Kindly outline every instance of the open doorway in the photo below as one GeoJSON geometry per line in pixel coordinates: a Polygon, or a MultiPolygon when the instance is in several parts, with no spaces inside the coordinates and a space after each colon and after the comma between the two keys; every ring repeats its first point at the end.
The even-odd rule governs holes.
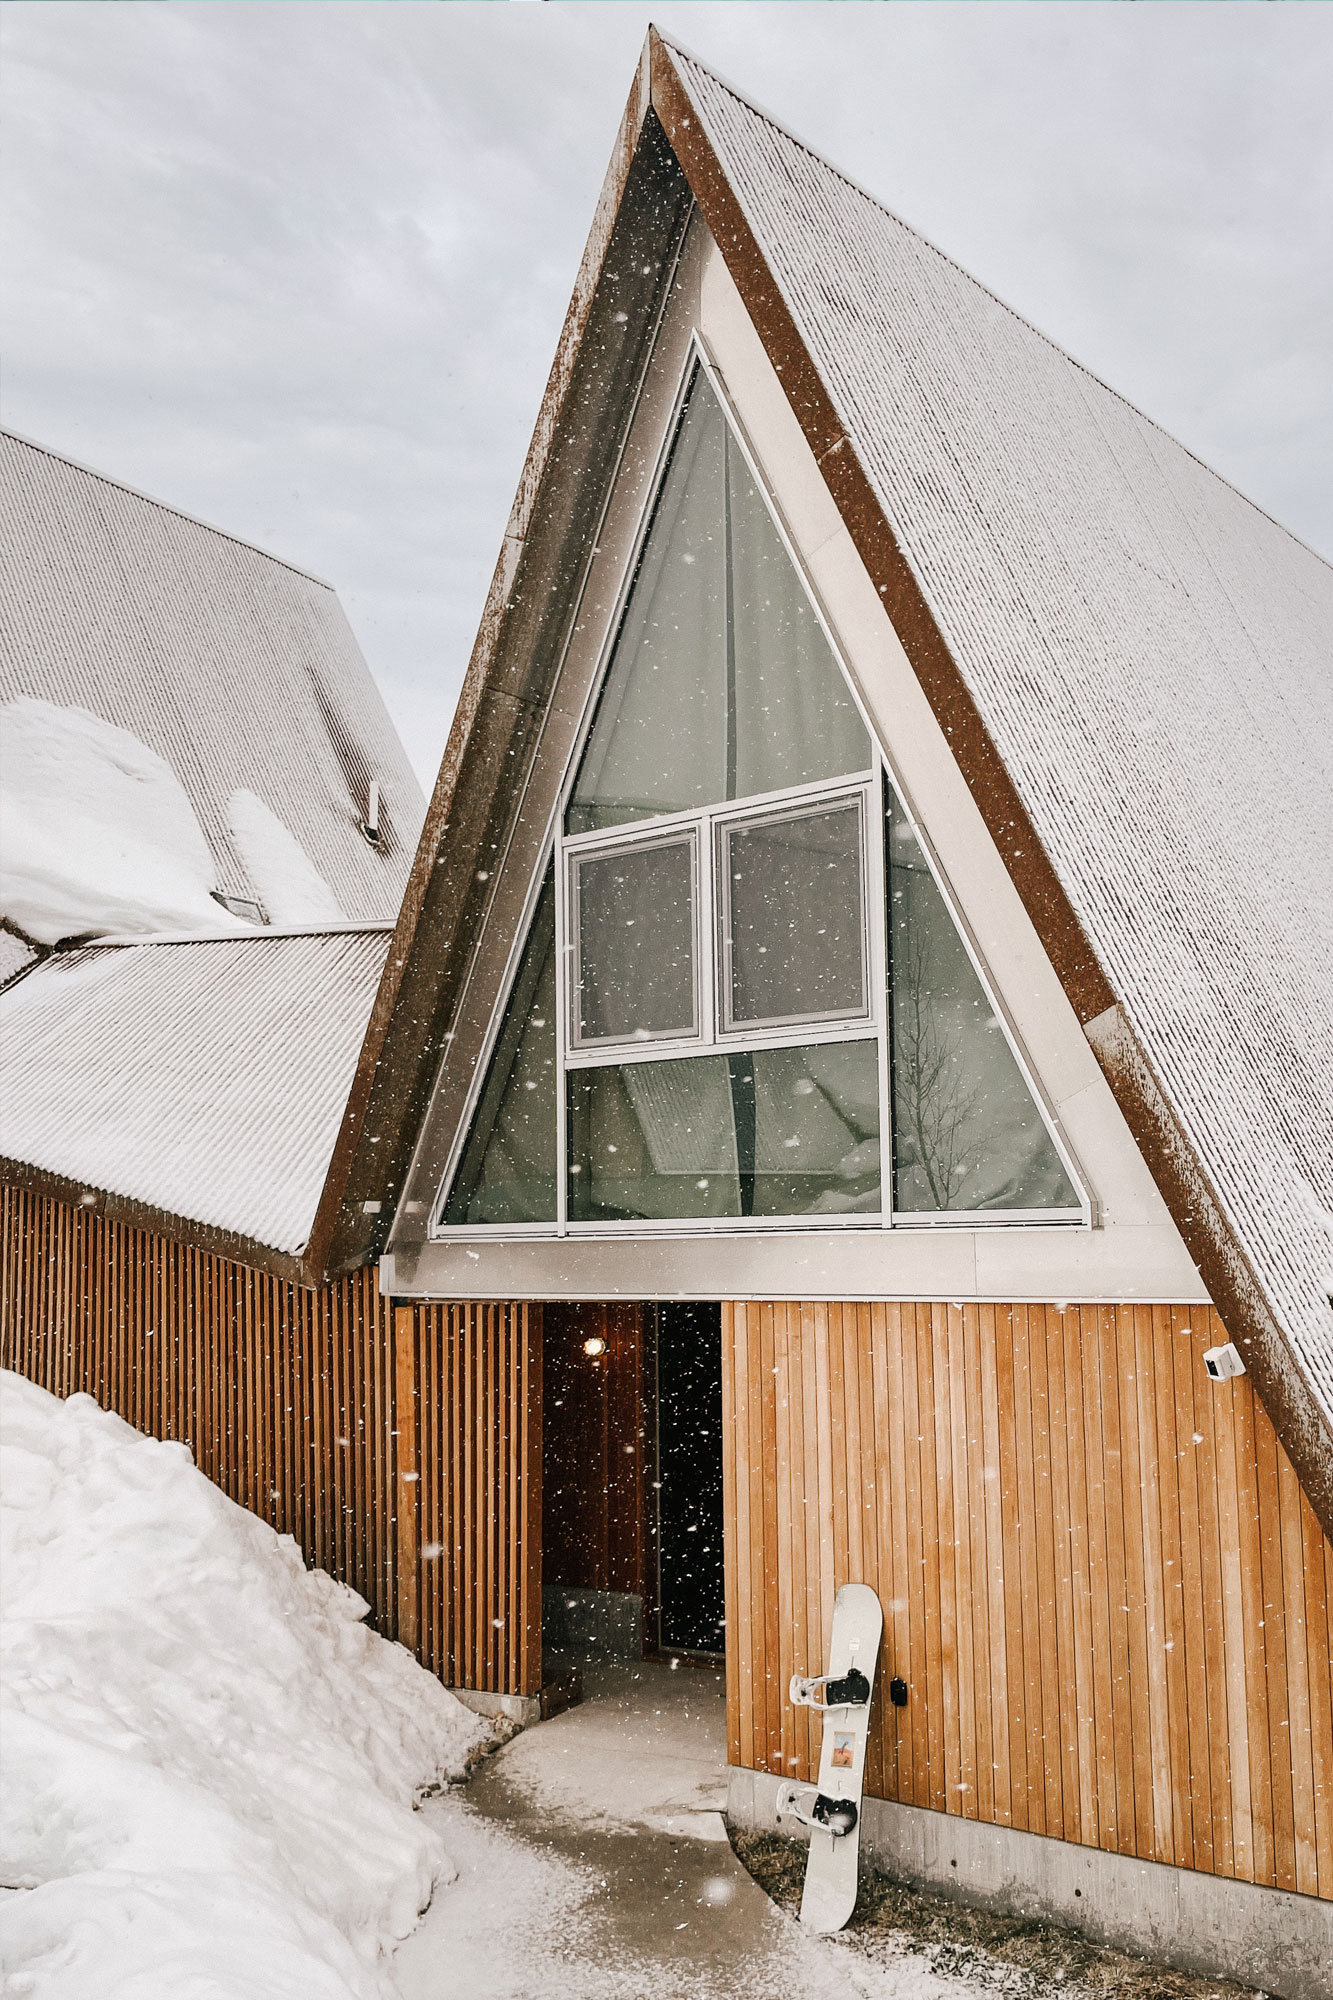
{"type": "Polygon", "coordinates": [[[724,1643],[724,1606],[721,1345],[720,1307],[715,1303],[668,1303],[654,1308],[656,1469],[650,1518],[650,1549],[655,1555],[654,1602],[650,1604],[650,1636],[662,1650],[720,1657],[724,1643]]]}
{"type": "Polygon", "coordinates": [[[722,1655],[724,1614],[720,1307],[716,1304],[579,1303],[547,1304],[543,1313],[543,1644],[549,1655],[636,1659],[667,1653],[715,1660],[722,1655]]]}

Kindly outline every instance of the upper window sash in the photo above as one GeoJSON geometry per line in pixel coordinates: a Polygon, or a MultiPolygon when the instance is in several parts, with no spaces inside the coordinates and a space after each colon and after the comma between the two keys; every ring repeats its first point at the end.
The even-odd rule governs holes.
{"type": "Polygon", "coordinates": [[[568,1051],[624,1056],[652,1043],[691,1044],[707,1031],[701,972],[706,950],[700,857],[701,830],[695,818],[647,837],[593,840],[566,854],[565,936],[562,947],[569,970],[567,1020],[568,1051]]]}
{"type": "Polygon", "coordinates": [[[861,1032],[874,1018],[869,866],[867,831],[869,797],[863,789],[831,788],[795,805],[714,815],[717,981],[717,1041],[742,1040],[764,1030],[801,1029],[838,1024],[861,1032]],[[744,881],[740,860],[746,843],[762,840],[766,832],[772,835],[766,882],[768,910],[755,911],[754,885],[744,881]],[[788,944],[797,961],[780,970],[783,889],[795,904],[787,920],[788,944]],[[813,858],[801,833],[832,838],[821,861],[813,858]],[[840,917],[844,923],[828,946],[829,920],[840,917]],[[811,899],[801,908],[802,876],[807,877],[811,899]],[[825,954],[823,975],[810,967],[819,953],[825,954]],[[802,995],[816,1004],[783,1006],[780,1000],[797,1001],[802,995]],[[747,986],[752,996],[748,1012],[740,997],[747,986]],[[794,836],[784,856],[784,829],[794,836]],[[834,955],[840,944],[844,961],[840,967],[834,955]],[[766,968],[758,961],[773,954],[777,953],[766,968]]]}
{"type": "Polygon", "coordinates": [[[877,825],[874,778],[808,786],[737,803],[725,803],[619,829],[558,839],[564,904],[559,916],[561,960],[566,972],[561,1056],[571,1066],[664,1056],[690,1048],[727,1047],[861,1036],[880,1019],[879,991],[882,951],[873,916],[878,907],[878,871],[872,868],[870,832],[877,825]],[[855,815],[855,916],[859,973],[855,1002],[739,1018],[731,1004],[735,949],[727,928],[731,889],[721,876],[732,839],[843,812],[855,815]],[[588,905],[589,871],[623,859],[627,873],[639,858],[688,846],[692,862],[693,1011],[678,1024],[622,1025],[598,1008],[588,991],[588,976],[595,968],[597,945],[588,934],[588,905]]]}

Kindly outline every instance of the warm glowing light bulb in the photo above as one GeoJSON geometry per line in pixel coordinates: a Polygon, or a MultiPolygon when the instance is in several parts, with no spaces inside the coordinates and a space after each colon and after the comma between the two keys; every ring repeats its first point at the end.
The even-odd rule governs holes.
{"type": "Polygon", "coordinates": [[[601,1356],[606,1350],[606,1342],[603,1338],[594,1336],[584,1341],[584,1354],[593,1358],[601,1356]]]}

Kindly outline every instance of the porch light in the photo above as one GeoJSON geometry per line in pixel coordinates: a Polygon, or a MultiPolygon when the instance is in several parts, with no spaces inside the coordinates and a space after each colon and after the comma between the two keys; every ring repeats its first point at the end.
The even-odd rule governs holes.
{"type": "Polygon", "coordinates": [[[584,1354],[591,1358],[598,1358],[606,1351],[606,1341],[603,1337],[593,1336],[584,1341],[583,1348],[584,1354]]]}

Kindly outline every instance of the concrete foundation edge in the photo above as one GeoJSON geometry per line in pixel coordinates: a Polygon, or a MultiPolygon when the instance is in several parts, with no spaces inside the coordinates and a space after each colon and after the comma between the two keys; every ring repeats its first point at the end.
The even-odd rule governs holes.
{"type": "Polygon", "coordinates": [[[487,1718],[504,1717],[524,1727],[531,1725],[541,1719],[542,1703],[540,1696],[512,1695],[454,1686],[448,1690],[464,1705],[487,1718]]]}
{"type": "MultiPolygon", "coordinates": [[[[862,1816],[862,1851],[871,1867],[910,1885],[997,1912],[1049,1920],[1107,1946],[1207,1976],[1227,1978],[1288,2000],[1328,2000],[1333,1986],[1333,1902],[1116,1854],[897,1803],[866,1798],[862,1816]]],[[[781,1780],[770,1774],[729,1767],[728,1822],[757,1830],[779,1830],[775,1801],[781,1780]]],[[[801,1832],[793,1821],[782,1821],[780,1831],[801,1832]]]]}

